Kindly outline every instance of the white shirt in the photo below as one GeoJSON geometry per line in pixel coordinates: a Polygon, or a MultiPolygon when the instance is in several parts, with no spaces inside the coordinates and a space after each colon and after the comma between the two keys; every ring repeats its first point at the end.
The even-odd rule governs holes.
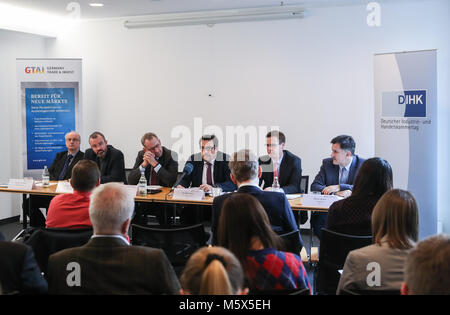
{"type": "Polygon", "coordinates": [[[349,174],[350,170],[350,167],[352,163],[353,159],[353,157],[351,157],[350,161],[347,165],[343,167],[340,164],[339,167],[339,184],[341,181],[342,168],[343,169],[344,167],[347,173],[347,181],[348,179],[349,174]]]}

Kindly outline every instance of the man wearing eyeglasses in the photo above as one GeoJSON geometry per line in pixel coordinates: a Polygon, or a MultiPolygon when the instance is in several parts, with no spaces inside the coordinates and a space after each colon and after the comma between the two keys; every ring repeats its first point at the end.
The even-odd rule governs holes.
{"type": "MultiPolygon", "coordinates": [[[[49,170],[50,180],[54,181],[71,179],[72,169],[77,162],[83,159],[85,154],[80,149],[80,134],[75,131],[70,131],[65,136],[65,142],[67,150],[57,153],[51,165],[48,169],[49,170]]],[[[38,208],[48,209],[48,207],[52,197],[46,196],[31,195],[31,206],[29,215],[30,219],[30,224],[32,227],[45,226],[45,218],[38,208]]]]}
{"type": "Polygon", "coordinates": [[[143,146],[142,150],[138,152],[134,166],[128,177],[128,181],[130,185],[137,185],[141,175],[141,171],[145,171],[145,176],[149,185],[158,185],[168,187],[172,187],[176,181],[178,173],[178,169],[177,154],[174,152],[161,145],[161,142],[157,135],[151,132],[148,132],[140,139],[143,146]]]}
{"type": "Polygon", "coordinates": [[[188,159],[187,163],[192,163],[194,167],[192,173],[184,177],[180,184],[180,187],[198,187],[208,193],[214,187],[220,187],[224,192],[237,190],[237,186],[231,181],[230,174],[230,170],[228,164],[229,160],[229,156],[218,150],[218,138],[214,135],[203,135],[200,141],[201,152],[193,155],[188,159]]]}
{"type": "Polygon", "coordinates": [[[66,180],[71,178],[72,170],[73,167],[76,163],[84,158],[84,153],[80,149],[80,134],[74,131],[71,131],[65,135],[65,140],[67,151],[63,151],[57,154],[53,162],[49,168],[50,180],[66,180]]]}
{"type": "Polygon", "coordinates": [[[267,190],[273,185],[274,177],[278,178],[280,188],[287,194],[301,193],[300,188],[300,183],[302,174],[301,163],[301,159],[292,153],[285,149],[286,138],[283,132],[275,131],[270,131],[266,136],[266,146],[268,155],[263,156],[259,158],[259,164],[261,167],[263,172],[260,179],[260,184],[264,181],[263,189],[267,190]]]}
{"type": "MultiPolygon", "coordinates": [[[[236,190],[237,186],[231,181],[229,165],[229,156],[218,150],[218,138],[214,135],[203,135],[199,141],[201,152],[191,156],[186,163],[191,163],[193,166],[193,170],[190,175],[185,176],[178,187],[198,187],[206,192],[210,192],[213,187],[220,187],[225,192],[230,192],[236,190]]],[[[182,209],[180,216],[182,224],[195,224],[202,220],[201,214],[203,214],[204,219],[209,220],[211,215],[210,205],[208,209],[204,206],[184,205],[182,209]]]]}

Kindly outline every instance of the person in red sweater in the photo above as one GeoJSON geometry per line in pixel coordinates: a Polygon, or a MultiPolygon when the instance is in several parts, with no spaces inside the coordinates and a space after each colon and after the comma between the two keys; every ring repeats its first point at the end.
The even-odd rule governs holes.
{"type": "Polygon", "coordinates": [[[96,163],[89,160],[80,160],[73,168],[70,183],[74,190],[74,192],[70,194],[62,194],[54,197],[49,206],[46,222],[46,228],[83,228],[92,226],[89,216],[89,212],[90,196],[93,189],[100,185],[100,172],[96,163]]]}

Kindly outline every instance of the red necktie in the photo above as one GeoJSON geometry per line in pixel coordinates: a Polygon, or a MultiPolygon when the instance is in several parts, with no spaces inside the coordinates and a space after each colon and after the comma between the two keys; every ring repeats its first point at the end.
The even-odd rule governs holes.
{"type": "Polygon", "coordinates": [[[212,173],[212,172],[211,168],[212,164],[208,162],[206,163],[207,167],[207,171],[206,175],[207,179],[207,184],[211,186],[213,186],[212,173]]]}
{"type": "Polygon", "coordinates": [[[277,163],[273,163],[273,175],[274,179],[276,177],[278,177],[278,170],[277,163]]]}
{"type": "Polygon", "coordinates": [[[151,181],[151,185],[157,185],[158,183],[158,176],[153,167],[152,166],[151,181]]]}

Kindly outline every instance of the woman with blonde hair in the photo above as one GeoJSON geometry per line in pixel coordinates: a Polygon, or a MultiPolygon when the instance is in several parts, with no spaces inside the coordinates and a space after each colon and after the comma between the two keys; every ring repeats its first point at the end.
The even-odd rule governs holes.
{"type": "Polygon", "coordinates": [[[404,276],[404,267],[407,255],[414,246],[418,238],[418,207],[415,199],[411,193],[407,191],[399,189],[394,189],[385,193],[380,199],[373,210],[372,217],[372,228],[373,244],[350,252],[347,257],[337,291],[338,295],[343,289],[348,291],[361,290],[400,290],[404,276]]]}
{"type": "Polygon", "coordinates": [[[234,255],[228,250],[222,247],[203,247],[198,250],[190,257],[180,278],[181,288],[180,294],[207,295],[226,295],[247,294],[248,289],[244,289],[244,277],[242,268],[240,263],[234,255]]]}

